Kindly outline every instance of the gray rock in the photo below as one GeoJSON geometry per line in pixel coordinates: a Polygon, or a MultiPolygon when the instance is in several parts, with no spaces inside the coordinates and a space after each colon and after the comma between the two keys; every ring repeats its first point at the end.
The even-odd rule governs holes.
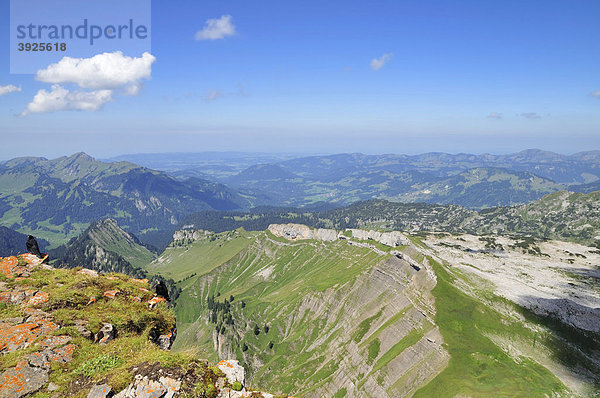
{"type": "Polygon", "coordinates": [[[122,391],[115,395],[115,398],[164,398],[168,391],[168,387],[164,385],[159,381],[150,380],[147,376],[135,375],[135,381],[122,391]]]}
{"type": "Polygon", "coordinates": [[[52,382],[50,382],[47,387],[48,391],[52,392],[58,390],[60,388],[59,385],[56,384],[52,382]]]}
{"type": "Polygon", "coordinates": [[[75,323],[75,329],[79,332],[82,337],[89,339],[93,339],[93,333],[86,328],[86,322],[82,320],[76,320],[75,323]]]}
{"type": "Polygon", "coordinates": [[[218,367],[225,375],[229,383],[232,384],[235,382],[240,382],[243,386],[245,383],[245,369],[241,366],[237,360],[226,360],[219,362],[218,367]]]}
{"type": "Polygon", "coordinates": [[[0,396],[4,398],[18,398],[37,391],[48,382],[48,374],[46,370],[39,368],[34,368],[26,365],[24,366],[21,365],[7,370],[0,376],[0,380],[3,380],[3,384],[0,387],[0,396]]]}
{"type": "Polygon", "coordinates": [[[160,348],[164,350],[170,350],[174,341],[174,333],[170,333],[165,335],[160,335],[157,342],[160,348]]]}
{"type": "Polygon", "coordinates": [[[171,398],[175,396],[180,389],[181,387],[181,382],[180,380],[176,380],[169,377],[160,377],[159,382],[168,389],[167,390],[167,391],[163,398],[171,398]]]}
{"type": "Polygon", "coordinates": [[[111,392],[112,390],[110,386],[106,384],[100,384],[102,385],[97,385],[93,386],[89,393],[88,392],[87,398],[104,398],[109,397],[111,396],[111,392]]]}

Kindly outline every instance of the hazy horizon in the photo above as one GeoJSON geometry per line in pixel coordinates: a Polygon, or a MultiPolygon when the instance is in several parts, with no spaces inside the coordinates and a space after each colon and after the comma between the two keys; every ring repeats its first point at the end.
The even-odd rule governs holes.
{"type": "MultiPolygon", "coordinates": [[[[600,3],[593,1],[568,2],[512,1],[497,3],[433,0],[422,2],[323,2],[311,0],[299,3],[268,1],[258,5],[239,0],[227,2],[151,2],[151,48],[144,52],[120,46],[111,52],[91,46],[86,56],[65,51],[64,58],[40,66],[36,74],[10,74],[11,50],[7,39],[0,44],[0,135],[5,151],[12,154],[53,156],[85,150],[97,157],[109,157],[124,153],[203,151],[313,152],[420,153],[427,152],[508,153],[534,147],[557,152],[572,153],[600,147],[600,52],[598,47],[600,3]]],[[[0,23],[8,27],[11,21],[7,1],[0,11],[0,23]]]]}

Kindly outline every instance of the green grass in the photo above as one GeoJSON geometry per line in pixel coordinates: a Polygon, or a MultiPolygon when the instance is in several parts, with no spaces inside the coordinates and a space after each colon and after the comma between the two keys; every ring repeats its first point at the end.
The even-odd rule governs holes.
{"type": "Polygon", "coordinates": [[[362,321],[358,326],[357,330],[354,335],[353,340],[357,343],[361,341],[366,333],[368,332],[371,326],[372,322],[381,316],[383,309],[381,309],[378,313],[362,321]]]}
{"type": "Polygon", "coordinates": [[[111,369],[119,366],[124,362],[119,357],[115,356],[103,355],[104,356],[95,357],[88,360],[80,364],[77,368],[73,370],[73,374],[82,375],[86,377],[91,378],[101,374],[104,374],[111,369]]]}
{"type": "MultiPolygon", "coordinates": [[[[257,385],[299,395],[306,394],[327,382],[339,367],[339,361],[325,361],[324,353],[335,338],[344,337],[348,343],[354,339],[361,340],[370,328],[372,323],[382,315],[381,311],[350,330],[334,330],[346,315],[341,311],[334,322],[308,311],[297,313],[305,297],[318,296],[332,288],[340,289],[354,282],[357,277],[387,257],[369,249],[350,245],[341,240],[329,243],[312,240],[297,242],[275,239],[268,233],[246,233],[245,246],[221,265],[209,265],[204,276],[197,275],[181,283],[183,290],[177,305],[178,335],[176,350],[194,345],[200,354],[211,359],[217,359],[213,350],[212,335],[215,325],[205,323],[207,315],[206,298],[221,293],[215,300],[222,302],[231,295],[236,296],[230,307],[235,324],[231,326],[224,324],[226,337],[231,343],[237,358],[243,360],[247,354],[259,358],[265,365],[253,371],[252,381],[257,385]],[[310,347],[325,334],[329,336],[326,341],[310,347]],[[261,332],[257,336],[252,332],[256,323],[261,332]],[[269,333],[264,333],[264,324],[269,324],[269,333]],[[248,350],[242,353],[243,344],[248,345],[248,350]],[[267,349],[271,340],[274,344],[273,349],[267,349]],[[291,325],[287,325],[289,319],[296,316],[291,325]],[[246,304],[245,308],[240,308],[243,300],[246,304]]],[[[201,258],[211,253],[222,241],[216,240],[211,242],[195,244],[194,256],[201,258]]],[[[165,269],[172,265],[165,262],[165,269]]]]}
{"type": "Polygon", "coordinates": [[[422,329],[413,329],[404,337],[381,356],[376,363],[371,373],[373,373],[379,370],[389,363],[392,360],[398,356],[407,348],[415,344],[422,338],[424,333],[422,329]]]}
{"type": "Polygon", "coordinates": [[[164,276],[179,281],[193,274],[200,276],[211,271],[220,265],[226,262],[250,244],[257,232],[247,232],[242,229],[234,231],[226,232],[209,236],[201,240],[181,246],[170,246],[166,248],[157,261],[146,265],[144,268],[151,274],[155,274],[159,273],[164,276]]]}
{"type": "Polygon", "coordinates": [[[371,342],[368,348],[368,357],[367,359],[369,363],[372,363],[379,354],[380,350],[380,342],[377,338],[375,340],[371,342]]]}
{"type": "Polygon", "coordinates": [[[437,285],[432,291],[436,301],[436,313],[435,322],[439,327],[444,339],[446,348],[451,356],[448,366],[430,382],[415,393],[415,397],[478,396],[510,397],[515,396],[540,397],[566,392],[565,387],[550,371],[529,359],[523,358],[517,362],[485,336],[486,332],[510,336],[515,334],[527,338],[531,336],[529,331],[521,324],[517,322],[508,323],[502,315],[480,301],[462,292],[452,284],[454,277],[440,264],[428,258],[435,271],[437,278],[437,285]]]}

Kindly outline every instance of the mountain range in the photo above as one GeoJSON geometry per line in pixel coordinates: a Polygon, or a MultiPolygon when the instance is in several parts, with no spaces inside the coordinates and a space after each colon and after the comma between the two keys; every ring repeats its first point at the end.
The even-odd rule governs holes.
{"type": "MultiPolygon", "coordinates": [[[[261,199],[254,204],[265,204],[281,206],[302,206],[326,203],[342,206],[358,201],[376,198],[402,202],[420,202],[446,204],[456,204],[475,209],[531,202],[549,193],[566,189],[591,193],[600,181],[600,151],[581,152],[568,156],[540,150],[527,150],[518,153],[506,155],[484,155],[432,153],[417,155],[367,155],[358,153],[300,157],[293,159],[265,162],[251,165],[234,174],[232,170],[242,168],[247,162],[237,163],[232,159],[232,169],[225,173],[207,160],[202,166],[201,174],[195,174],[199,166],[187,167],[193,161],[183,162],[175,167],[172,163],[160,162],[152,163],[158,168],[168,169],[169,173],[181,179],[191,176],[198,175],[217,181],[261,199]]],[[[130,155],[123,158],[135,160],[137,156],[130,155]]]]}
{"type": "Polygon", "coordinates": [[[55,248],[82,233],[92,222],[109,217],[114,218],[123,229],[135,235],[142,241],[160,249],[167,245],[172,234],[190,214],[206,210],[231,211],[246,211],[266,206],[302,208],[311,212],[343,207],[362,201],[375,199],[401,203],[424,203],[440,205],[456,205],[475,210],[530,203],[546,195],[567,189],[585,193],[594,192],[600,182],[600,151],[591,151],[568,156],[536,150],[530,150],[508,155],[480,155],[431,153],[419,155],[379,155],[345,154],[293,158],[290,154],[276,155],[233,153],[218,161],[217,154],[164,154],[123,156],[168,169],[169,173],[154,170],[125,161],[102,162],[82,153],[50,160],[30,157],[16,158],[0,164],[0,225],[45,239],[55,248]],[[232,165],[226,174],[222,168],[227,162],[232,165]],[[203,179],[196,176],[198,167],[202,167],[203,179]]]}
{"type": "Polygon", "coordinates": [[[55,246],[81,233],[95,220],[113,216],[123,227],[150,242],[154,234],[160,234],[164,230],[170,231],[186,214],[203,209],[231,210],[249,207],[249,200],[221,184],[195,178],[181,182],[165,173],[152,170],[126,162],[101,162],[83,153],[79,153],[51,160],[31,157],[12,159],[0,165],[0,221],[4,226],[43,237],[55,246]]]}

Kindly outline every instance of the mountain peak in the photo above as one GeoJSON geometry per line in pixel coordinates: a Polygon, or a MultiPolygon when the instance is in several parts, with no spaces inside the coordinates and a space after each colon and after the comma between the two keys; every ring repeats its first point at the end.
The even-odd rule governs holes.
{"type": "Polygon", "coordinates": [[[96,159],[84,152],[79,152],[72,155],[67,158],[68,160],[87,161],[95,161],[96,159]]]}

